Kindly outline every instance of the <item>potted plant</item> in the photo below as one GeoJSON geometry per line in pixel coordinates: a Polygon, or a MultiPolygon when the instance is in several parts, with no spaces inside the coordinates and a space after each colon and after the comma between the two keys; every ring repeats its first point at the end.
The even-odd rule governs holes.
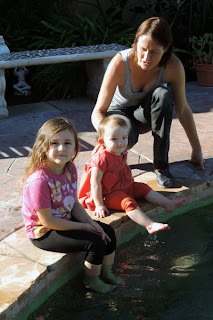
{"type": "Polygon", "coordinates": [[[193,51],[193,61],[195,68],[197,76],[198,84],[202,86],[213,86],[213,33],[206,33],[202,36],[193,36],[189,38],[193,51]]]}

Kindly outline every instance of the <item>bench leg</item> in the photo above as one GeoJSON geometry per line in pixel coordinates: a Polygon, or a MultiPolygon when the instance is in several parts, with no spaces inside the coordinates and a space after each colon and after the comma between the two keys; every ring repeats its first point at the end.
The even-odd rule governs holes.
{"type": "Polygon", "coordinates": [[[7,103],[5,99],[6,82],[4,72],[4,70],[0,70],[0,119],[2,119],[7,118],[9,114],[7,108],[7,103]]]}
{"type": "Polygon", "coordinates": [[[93,100],[96,100],[99,92],[104,75],[107,67],[111,59],[100,59],[96,60],[86,61],[86,70],[88,79],[87,90],[87,96],[93,100]]]}
{"type": "Polygon", "coordinates": [[[7,107],[7,103],[5,99],[6,82],[5,77],[5,72],[4,70],[0,70],[0,119],[7,118],[9,114],[8,111],[7,107]]]}

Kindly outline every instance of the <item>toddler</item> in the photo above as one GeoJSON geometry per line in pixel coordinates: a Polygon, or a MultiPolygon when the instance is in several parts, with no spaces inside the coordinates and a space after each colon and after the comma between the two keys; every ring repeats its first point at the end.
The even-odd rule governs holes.
{"type": "Polygon", "coordinates": [[[127,163],[127,151],[129,127],[125,119],[118,115],[110,115],[103,119],[100,124],[98,130],[98,144],[94,150],[90,159],[85,165],[83,174],[80,185],[79,196],[79,200],[83,207],[93,211],[96,217],[104,218],[109,209],[124,210],[131,219],[140,225],[146,228],[149,234],[152,234],[162,230],[170,230],[169,225],[155,222],[147,216],[145,214],[138,205],[135,199],[143,198],[149,202],[162,206],[168,211],[172,211],[185,202],[185,198],[170,200],[159,193],[152,190],[147,184],[139,182],[135,182],[132,176],[131,171],[127,163]]]}

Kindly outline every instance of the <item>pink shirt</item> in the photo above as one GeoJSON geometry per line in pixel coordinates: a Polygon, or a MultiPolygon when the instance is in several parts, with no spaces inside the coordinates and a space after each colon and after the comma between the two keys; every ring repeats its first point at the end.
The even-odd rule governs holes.
{"type": "Polygon", "coordinates": [[[42,167],[38,170],[32,173],[27,179],[24,184],[23,193],[23,198],[22,213],[24,220],[27,236],[32,239],[39,238],[51,229],[49,229],[43,226],[39,220],[36,210],[51,208],[52,215],[65,219],[71,220],[71,211],[74,205],[77,189],[77,173],[75,165],[70,162],[65,168],[63,175],[57,175],[49,171],[46,167],[42,167]]]}
{"type": "Polygon", "coordinates": [[[91,171],[92,167],[96,167],[101,170],[104,174],[101,182],[103,199],[107,195],[111,194],[112,192],[125,190],[129,188],[134,181],[132,175],[131,171],[129,167],[126,162],[127,160],[127,154],[122,155],[118,156],[107,151],[105,148],[98,145],[94,150],[90,159],[90,160],[85,163],[84,170],[81,181],[79,191],[79,200],[82,205],[90,210],[95,210],[95,206],[91,194],[91,186],[90,182],[91,176],[91,171]]]}

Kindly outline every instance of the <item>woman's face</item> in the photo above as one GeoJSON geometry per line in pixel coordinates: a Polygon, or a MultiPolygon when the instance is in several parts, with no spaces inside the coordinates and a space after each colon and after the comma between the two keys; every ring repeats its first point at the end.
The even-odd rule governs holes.
{"type": "Polygon", "coordinates": [[[144,36],[139,37],[137,45],[137,62],[138,64],[143,70],[148,71],[152,69],[158,65],[163,55],[166,51],[162,45],[151,37],[152,36],[146,35],[142,35],[144,36]]]}

